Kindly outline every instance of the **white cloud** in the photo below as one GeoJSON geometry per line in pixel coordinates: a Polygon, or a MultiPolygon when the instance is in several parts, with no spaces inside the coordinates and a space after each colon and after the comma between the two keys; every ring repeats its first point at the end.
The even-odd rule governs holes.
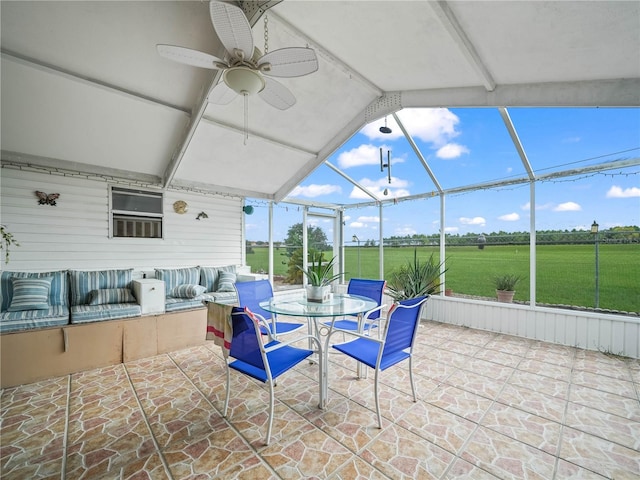
{"type": "Polygon", "coordinates": [[[640,188],[636,187],[632,187],[623,189],[619,186],[613,185],[606,194],[606,198],[625,198],[640,197],[640,188]]]}
{"type": "Polygon", "coordinates": [[[514,212],[512,213],[506,214],[498,217],[499,220],[508,221],[516,221],[520,219],[520,215],[518,213],[514,212]]]}
{"type": "MultiPolygon", "coordinates": [[[[446,144],[451,139],[459,135],[456,128],[460,121],[459,117],[446,108],[410,108],[399,111],[398,116],[406,129],[411,136],[439,147],[446,144]]],[[[383,118],[364,127],[360,132],[372,140],[396,140],[404,135],[392,116],[387,116],[387,126],[392,129],[392,134],[383,134],[378,129],[385,124],[385,119],[383,118]]]]}
{"type": "Polygon", "coordinates": [[[464,225],[476,225],[485,226],[486,224],[486,220],[482,217],[475,217],[471,218],[465,217],[459,217],[459,222],[464,225]]]}
{"type": "MultiPolygon", "coordinates": [[[[338,155],[337,162],[339,167],[345,169],[358,166],[367,165],[379,165],[380,161],[379,147],[369,144],[364,144],[350,150],[342,152],[338,155]]],[[[383,147],[385,150],[387,147],[383,147]]]]}
{"type": "Polygon", "coordinates": [[[580,205],[574,202],[564,202],[566,203],[558,204],[553,210],[557,212],[570,211],[581,211],[582,209],[580,205]]]}
{"type": "MultiPolygon", "coordinates": [[[[410,195],[410,191],[406,188],[408,185],[408,181],[393,177],[390,185],[388,182],[388,178],[383,177],[377,180],[372,180],[368,178],[364,178],[359,181],[361,185],[369,190],[373,194],[380,199],[391,198],[397,198],[410,195]],[[387,191],[387,195],[384,195],[385,188],[387,191]]],[[[354,186],[348,198],[357,199],[366,199],[371,200],[371,197],[359,188],[354,186]]]]}
{"type": "Polygon", "coordinates": [[[363,222],[373,222],[378,223],[381,221],[380,220],[379,216],[360,216],[359,218],[358,216],[358,221],[363,222]]]}
{"type": "Polygon", "coordinates": [[[459,157],[463,154],[469,153],[469,149],[464,146],[456,143],[448,143],[437,150],[436,155],[438,158],[447,159],[451,159],[459,157]]]}
{"type": "Polygon", "coordinates": [[[575,137],[568,137],[564,139],[563,140],[564,143],[577,143],[581,141],[581,137],[577,136],[573,136],[575,137]]]}
{"type": "Polygon", "coordinates": [[[355,228],[363,228],[367,226],[363,223],[358,221],[354,221],[348,226],[355,228]]]}
{"type": "Polygon", "coordinates": [[[298,186],[291,192],[291,196],[300,196],[305,197],[312,198],[324,195],[328,195],[341,192],[340,186],[336,185],[325,184],[323,185],[312,184],[305,186],[298,186]]]}
{"type": "Polygon", "coordinates": [[[459,231],[459,228],[457,227],[445,227],[444,231],[446,232],[444,233],[455,233],[459,231]]]}
{"type": "Polygon", "coordinates": [[[416,234],[417,232],[412,226],[408,225],[407,226],[403,226],[395,229],[394,234],[399,236],[412,235],[416,234]]]}

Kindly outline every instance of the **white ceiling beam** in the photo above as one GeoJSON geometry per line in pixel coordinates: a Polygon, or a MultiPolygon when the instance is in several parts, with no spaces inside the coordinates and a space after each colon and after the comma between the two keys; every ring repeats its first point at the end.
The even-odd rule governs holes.
{"type": "Polygon", "coordinates": [[[95,87],[138,101],[167,108],[190,115],[189,110],[174,104],[131,90],[94,78],[45,62],[2,48],[0,51],[0,56],[4,59],[8,60],[60,77],[64,78],[93,87],[95,87]]]}
{"type": "Polygon", "coordinates": [[[506,85],[498,85],[491,93],[480,87],[465,87],[406,91],[400,92],[402,106],[406,108],[429,107],[582,107],[640,107],[640,78],[630,78],[628,79],[617,79],[506,85]]]}
{"type": "Polygon", "coordinates": [[[328,161],[325,161],[325,164],[335,172],[341,176],[346,180],[361,190],[376,201],[378,201],[377,195],[375,195],[368,189],[353,179],[345,173],[340,169],[328,161]]]}
{"type": "Polygon", "coordinates": [[[396,121],[401,130],[418,158],[434,184],[439,192],[442,192],[442,188],[434,173],[428,164],[422,153],[413,139],[396,113],[392,113],[393,117],[396,121]]]}
{"type": "Polygon", "coordinates": [[[95,177],[99,177],[107,180],[111,178],[144,185],[160,187],[161,183],[161,177],[154,175],[144,174],[127,170],[99,166],[59,159],[4,150],[0,150],[0,156],[3,166],[10,165],[14,165],[18,167],[41,168],[53,172],[64,172],[65,174],[89,178],[95,177]]]}
{"type": "Polygon", "coordinates": [[[530,179],[533,180],[535,176],[526,152],[520,140],[514,125],[506,108],[500,107],[498,110],[508,131],[512,141],[517,151],[530,179]]]}
{"type": "Polygon", "coordinates": [[[477,52],[473,44],[468,37],[446,1],[438,1],[436,2],[427,2],[430,6],[461,52],[467,60],[475,69],[481,77],[483,85],[487,91],[492,91],[496,88],[496,84],[491,74],[477,52]]]}
{"type": "MultiPolygon", "coordinates": [[[[282,147],[295,152],[316,157],[318,152],[311,151],[280,140],[257,133],[255,131],[249,130],[248,132],[249,138],[256,138],[267,142],[277,146],[282,147]]],[[[206,123],[224,128],[231,131],[245,135],[245,129],[240,128],[205,115],[202,116],[202,121],[206,123]]]]}

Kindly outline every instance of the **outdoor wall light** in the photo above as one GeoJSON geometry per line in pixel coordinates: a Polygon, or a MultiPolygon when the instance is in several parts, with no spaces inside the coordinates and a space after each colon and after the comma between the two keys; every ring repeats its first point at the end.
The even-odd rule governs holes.
{"type": "Polygon", "coordinates": [[[254,211],[254,207],[250,205],[245,205],[247,206],[243,206],[242,211],[247,215],[251,215],[254,211]]]}

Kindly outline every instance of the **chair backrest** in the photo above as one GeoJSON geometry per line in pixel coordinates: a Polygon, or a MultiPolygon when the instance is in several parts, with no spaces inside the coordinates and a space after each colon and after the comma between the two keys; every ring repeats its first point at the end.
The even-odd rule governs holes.
{"type": "MultiPolygon", "coordinates": [[[[379,307],[382,303],[382,299],[385,285],[385,280],[376,280],[352,278],[348,284],[347,293],[357,295],[368,297],[376,302],[379,307]]],[[[380,311],[378,310],[370,315],[369,319],[376,319],[380,317],[380,311]]]]}
{"type": "Polygon", "coordinates": [[[421,296],[414,298],[401,301],[391,307],[385,329],[383,356],[412,347],[414,341],[423,307],[429,296],[421,296]]]}
{"type": "Polygon", "coordinates": [[[262,370],[266,369],[265,368],[262,351],[261,350],[262,344],[260,337],[257,320],[250,311],[242,307],[233,307],[231,314],[233,333],[229,355],[234,358],[242,361],[262,370]]]}
{"type": "Polygon", "coordinates": [[[272,319],[272,313],[268,312],[260,307],[259,304],[262,301],[267,300],[273,296],[273,292],[271,284],[268,280],[260,280],[256,281],[238,282],[235,285],[238,296],[238,302],[241,307],[246,307],[253,313],[258,314],[266,320],[272,319]]]}

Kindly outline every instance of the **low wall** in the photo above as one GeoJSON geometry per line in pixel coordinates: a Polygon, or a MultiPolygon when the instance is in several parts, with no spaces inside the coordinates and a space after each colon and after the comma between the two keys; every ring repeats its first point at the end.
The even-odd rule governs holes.
{"type": "Polygon", "coordinates": [[[547,342],[599,351],[634,358],[640,358],[640,318],[632,316],[578,311],[565,309],[502,303],[436,295],[430,298],[423,313],[424,318],[434,321],[518,336],[547,342]]]}

